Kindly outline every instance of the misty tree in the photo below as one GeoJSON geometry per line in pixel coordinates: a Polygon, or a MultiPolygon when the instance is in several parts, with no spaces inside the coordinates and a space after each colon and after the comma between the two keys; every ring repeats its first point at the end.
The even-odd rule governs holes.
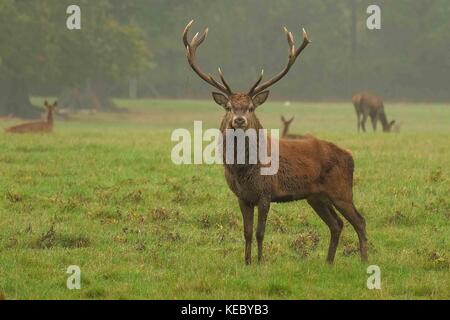
{"type": "Polygon", "coordinates": [[[62,104],[66,106],[103,109],[111,107],[108,86],[122,81],[131,75],[137,75],[148,66],[149,52],[140,30],[131,24],[121,24],[111,12],[111,4],[109,0],[90,1],[86,0],[76,1],[82,11],[82,30],[67,30],[66,25],[66,9],[72,2],[49,0],[38,1],[0,0],[0,115],[12,114],[23,117],[35,117],[39,112],[29,103],[30,88],[52,84],[58,91],[67,88],[62,96],[62,104]]]}
{"type": "Polygon", "coordinates": [[[381,30],[368,30],[366,23],[368,6],[374,4],[372,0],[276,0],[237,0],[215,1],[191,0],[180,1],[172,0],[135,0],[135,5],[140,6],[138,23],[152,43],[155,67],[146,73],[143,80],[149,85],[141,91],[149,96],[209,97],[209,90],[194,78],[187,65],[180,39],[181,31],[190,19],[195,19],[193,34],[208,26],[210,32],[198,55],[199,62],[206,71],[215,73],[219,65],[235,89],[246,89],[263,67],[267,76],[279,71],[286,58],[286,46],[282,31],[284,24],[292,30],[297,41],[300,37],[300,27],[305,27],[313,43],[308,49],[295,69],[271,94],[274,99],[348,99],[357,91],[367,89],[372,90],[386,98],[417,100],[448,100],[450,96],[448,85],[450,81],[450,18],[450,2],[446,0],[424,0],[416,2],[408,0],[379,0],[375,3],[381,7],[381,30]]]}
{"type": "Polygon", "coordinates": [[[46,31],[49,22],[37,2],[29,2],[9,0],[1,0],[0,5],[0,115],[14,114],[21,116],[34,116],[38,115],[38,111],[31,105],[29,98],[29,87],[30,83],[38,81],[44,81],[49,71],[49,64],[46,64],[47,56],[47,49],[45,44],[50,36],[46,31]],[[38,65],[42,70],[37,70],[38,65]]]}

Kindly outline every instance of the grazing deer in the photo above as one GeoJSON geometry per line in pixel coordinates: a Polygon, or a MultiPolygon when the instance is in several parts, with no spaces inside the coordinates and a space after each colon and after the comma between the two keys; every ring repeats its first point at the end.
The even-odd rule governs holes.
{"type": "Polygon", "coordinates": [[[388,122],[386,115],[384,111],[384,106],[383,101],[379,97],[368,92],[363,92],[353,96],[352,99],[353,105],[354,105],[357,117],[357,129],[359,133],[361,127],[364,132],[366,132],[365,124],[368,116],[370,116],[371,121],[374,132],[376,131],[377,121],[380,120],[384,132],[391,132],[392,128],[395,123],[395,120],[388,122]]]}
{"type": "MultiPolygon", "coordinates": [[[[228,164],[224,162],[225,177],[230,189],[237,197],[243,218],[245,245],[245,264],[251,264],[251,250],[253,234],[254,208],[258,207],[258,219],[256,235],[258,247],[258,260],[262,261],[263,251],[263,242],[267,218],[271,203],[294,201],[305,199],[330,229],[331,236],[327,259],[329,263],[333,262],[343,226],[343,222],[336,212],[334,207],[350,222],[358,234],[361,259],[367,262],[367,243],[364,219],[354,206],[352,193],[354,162],[350,153],[329,142],[312,137],[294,140],[279,139],[279,171],[273,175],[261,175],[260,170],[263,165],[259,162],[255,164],[228,164]]],[[[256,109],[265,102],[269,94],[267,89],[286,75],[300,54],[310,42],[304,29],[303,32],[303,44],[296,50],[292,33],[284,28],[289,46],[289,59],[284,69],[271,79],[262,83],[263,72],[248,92],[233,92],[225,80],[222,71],[218,68],[222,84],[215,80],[211,75],[204,73],[196,63],[196,50],[206,37],[208,28],[200,37],[198,33],[188,42],[188,33],[193,21],[184,28],[183,39],[188,62],[195,73],[202,79],[223,93],[212,92],[214,101],[226,110],[220,126],[223,136],[226,129],[259,129],[263,128],[255,113],[256,109]]],[[[227,148],[225,142],[222,147],[227,148]]]]}
{"type": "Polygon", "coordinates": [[[301,139],[306,137],[302,135],[293,134],[289,134],[289,127],[293,121],[295,117],[294,116],[291,118],[292,119],[286,120],[284,116],[281,116],[281,120],[283,124],[282,138],[289,139],[301,139]]]}
{"type": "Polygon", "coordinates": [[[53,113],[57,105],[56,100],[53,105],[48,104],[45,100],[44,105],[47,110],[47,117],[46,121],[38,121],[25,123],[18,125],[5,129],[5,132],[10,133],[45,133],[52,132],[53,128],[53,113]]]}

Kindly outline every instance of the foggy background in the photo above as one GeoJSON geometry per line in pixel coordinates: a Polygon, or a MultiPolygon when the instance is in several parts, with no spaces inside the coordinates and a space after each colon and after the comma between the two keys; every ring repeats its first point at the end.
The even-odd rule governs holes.
{"type": "Polygon", "coordinates": [[[414,101],[450,101],[450,0],[406,0],[384,1],[342,0],[245,0],[210,1],[190,0],[70,0],[0,0],[0,115],[36,116],[36,112],[28,100],[31,95],[58,97],[61,106],[75,108],[93,108],[101,110],[114,110],[113,97],[134,98],[209,98],[212,88],[200,79],[188,66],[181,37],[182,29],[192,19],[196,19],[189,37],[209,26],[209,36],[197,51],[197,60],[203,70],[217,76],[217,66],[221,67],[227,80],[235,91],[247,90],[264,68],[265,80],[281,70],[287,61],[288,47],[282,28],[286,26],[294,35],[297,46],[301,45],[301,27],[306,28],[312,43],[301,55],[287,76],[270,90],[272,98],[282,100],[350,100],[353,93],[365,89],[375,92],[387,100],[414,101]],[[66,27],[66,9],[71,3],[81,6],[82,29],[69,31],[66,27]],[[367,8],[371,3],[381,6],[381,30],[368,30],[366,26],[367,8]]]}

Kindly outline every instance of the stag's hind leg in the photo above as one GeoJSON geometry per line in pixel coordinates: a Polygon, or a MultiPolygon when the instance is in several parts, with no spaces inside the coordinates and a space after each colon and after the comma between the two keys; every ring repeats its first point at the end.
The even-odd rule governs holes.
{"type": "Polygon", "coordinates": [[[328,253],[327,258],[327,263],[333,263],[343,225],[343,221],[338,217],[331,204],[327,201],[318,197],[312,196],[307,199],[307,201],[310,205],[325,223],[326,223],[330,230],[330,241],[328,253]]]}
{"type": "Polygon", "coordinates": [[[342,200],[333,200],[333,204],[337,209],[349,222],[353,227],[358,235],[359,241],[361,260],[365,262],[368,260],[367,245],[366,229],[366,225],[364,217],[357,211],[352,201],[342,200]]]}

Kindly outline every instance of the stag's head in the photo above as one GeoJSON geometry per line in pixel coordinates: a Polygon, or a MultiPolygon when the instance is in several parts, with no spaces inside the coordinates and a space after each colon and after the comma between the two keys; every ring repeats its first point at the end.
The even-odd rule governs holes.
{"type": "Polygon", "coordinates": [[[396,123],[394,119],[392,122],[391,120],[391,132],[398,133],[400,132],[401,125],[400,123],[396,123]]]}
{"type": "Polygon", "coordinates": [[[390,121],[385,123],[383,123],[383,132],[399,132],[399,125],[397,125],[395,120],[390,121]]]}
{"type": "Polygon", "coordinates": [[[289,126],[290,126],[294,119],[294,115],[291,119],[287,120],[286,119],[284,116],[281,116],[281,120],[283,124],[283,136],[287,134],[289,130],[289,126]]]}
{"type": "Polygon", "coordinates": [[[262,82],[264,72],[262,71],[260,76],[247,92],[234,92],[225,80],[224,76],[220,68],[218,69],[221,82],[216,81],[211,75],[203,72],[196,63],[196,51],[199,46],[206,38],[208,34],[208,28],[200,37],[198,32],[189,42],[188,37],[188,32],[193,22],[193,20],[188,23],[183,32],[183,42],[186,49],[186,53],[188,61],[191,67],[198,76],[221,92],[212,92],[213,98],[215,102],[224,108],[226,113],[223,122],[223,127],[228,128],[239,129],[258,128],[260,125],[255,113],[256,108],[263,104],[267,99],[270,93],[266,89],[280,80],[287,74],[299,55],[310,42],[305,30],[303,30],[303,43],[299,48],[295,49],[293,34],[284,27],[284,31],[289,45],[289,58],[287,64],[283,70],[272,78],[264,82],[262,82]]]}
{"type": "Polygon", "coordinates": [[[283,116],[281,116],[281,120],[283,124],[283,126],[288,128],[293,121],[295,117],[293,116],[288,120],[283,116]]]}
{"type": "Polygon", "coordinates": [[[44,106],[48,112],[52,111],[52,112],[56,109],[57,105],[57,101],[56,100],[53,104],[49,104],[47,100],[45,100],[44,105],[44,106]]]}

